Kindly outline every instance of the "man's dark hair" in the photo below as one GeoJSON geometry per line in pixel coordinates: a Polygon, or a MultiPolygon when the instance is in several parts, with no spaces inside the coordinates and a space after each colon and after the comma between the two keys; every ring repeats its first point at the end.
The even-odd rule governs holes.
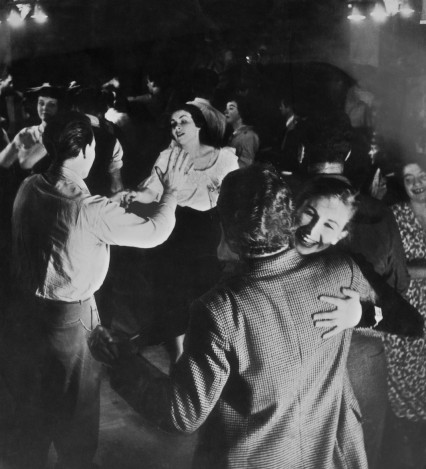
{"type": "Polygon", "coordinates": [[[293,228],[293,215],[291,194],[288,186],[272,166],[260,165],[255,164],[246,168],[239,169],[228,174],[223,180],[217,206],[225,236],[230,248],[244,257],[254,257],[272,254],[289,246],[293,228]]]}
{"type": "Polygon", "coordinates": [[[254,125],[254,111],[252,103],[248,97],[239,95],[236,95],[228,99],[228,103],[233,101],[237,104],[238,112],[242,120],[243,124],[248,125],[254,125]]]}
{"type": "Polygon", "coordinates": [[[91,144],[94,137],[90,121],[88,117],[79,112],[73,111],[59,113],[55,116],[47,124],[43,134],[43,143],[47,151],[54,163],[59,164],[67,159],[76,157],[80,151],[85,149],[87,145],[91,144]]]}
{"type": "Polygon", "coordinates": [[[100,89],[92,87],[82,88],[76,92],[73,98],[73,103],[79,111],[88,114],[95,116],[103,116],[108,109],[106,101],[106,95],[104,95],[100,89]]]}

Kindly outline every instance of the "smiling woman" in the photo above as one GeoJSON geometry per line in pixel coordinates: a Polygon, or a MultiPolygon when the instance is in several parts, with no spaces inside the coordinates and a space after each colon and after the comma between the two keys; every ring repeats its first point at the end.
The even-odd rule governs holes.
{"type": "Polygon", "coordinates": [[[211,145],[211,141],[206,122],[200,110],[191,104],[186,104],[172,113],[170,122],[172,141],[169,148],[161,152],[155,164],[150,177],[140,183],[137,191],[131,192],[127,197],[128,202],[150,203],[158,201],[162,193],[162,187],[156,170],[165,171],[172,152],[177,147],[189,154],[189,162],[187,170],[187,177],[178,193],[178,204],[182,207],[188,207],[198,211],[207,211],[215,207],[222,179],[229,172],[238,168],[238,161],[234,150],[228,147],[218,148],[211,145]]]}
{"type": "Polygon", "coordinates": [[[295,247],[300,254],[309,255],[323,251],[348,236],[348,226],[356,210],[355,191],[345,179],[337,176],[314,178],[310,183],[306,184],[296,199],[296,218],[295,247]]]}
{"type": "MultiPolygon", "coordinates": [[[[409,300],[421,313],[426,321],[426,173],[426,169],[422,158],[414,158],[407,161],[401,166],[400,175],[409,201],[392,207],[401,235],[409,272],[411,278],[407,296],[409,300]]],[[[401,418],[426,421],[426,348],[425,337],[412,341],[394,336],[388,336],[385,343],[387,348],[390,374],[390,401],[395,414],[401,418]]]]}

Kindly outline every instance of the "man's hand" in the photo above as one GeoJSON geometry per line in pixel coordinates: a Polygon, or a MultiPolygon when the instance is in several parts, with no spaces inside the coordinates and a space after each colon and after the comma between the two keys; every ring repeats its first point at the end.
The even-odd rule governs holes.
{"type": "Polygon", "coordinates": [[[324,295],[319,297],[320,300],[331,304],[335,306],[334,310],[327,312],[316,313],[312,315],[315,327],[332,329],[321,335],[324,339],[329,338],[341,332],[346,329],[354,327],[359,323],[362,313],[362,309],[359,297],[359,293],[353,290],[346,288],[342,288],[342,292],[347,298],[340,298],[324,295]]]}
{"type": "Polygon", "coordinates": [[[159,179],[163,186],[165,191],[176,192],[182,187],[188,173],[193,165],[190,161],[189,156],[184,150],[177,146],[172,149],[170,154],[167,167],[165,172],[162,172],[156,165],[155,170],[159,179]]]}
{"type": "Polygon", "coordinates": [[[110,196],[109,199],[114,202],[115,202],[124,207],[126,207],[126,197],[130,192],[130,190],[126,189],[127,190],[122,190],[115,193],[110,196]]]}
{"type": "Polygon", "coordinates": [[[118,340],[112,336],[109,330],[99,324],[92,332],[88,340],[88,345],[90,350],[92,354],[95,359],[104,363],[110,365],[117,359],[119,355],[118,348],[118,340]]]}

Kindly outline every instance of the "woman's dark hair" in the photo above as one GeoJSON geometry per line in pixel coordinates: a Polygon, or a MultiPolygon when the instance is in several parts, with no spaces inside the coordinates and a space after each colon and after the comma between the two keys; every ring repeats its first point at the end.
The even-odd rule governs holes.
{"type": "Polygon", "coordinates": [[[272,166],[260,165],[255,164],[246,168],[236,170],[228,174],[223,180],[217,205],[225,237],[232,250],[244,257],[253,257],[271,254],[289,246],[293,230],[293,215],[291,194],[288,186],[272,166]]]}
{"type": "Polygon", "coordinates": [[[405,157],[399,161],[396,165],[395,177],[395,181],[397,185],[400,201],[405,202],[409,202],[409,197],[406,191],[404,181],[404,170],[408,165],[413,164],[417,165],[424,171],[426,171],[426,156],[420,153],[417,153],[413,148],[412,151],[408,152],[408,156],[405,157]]]}
{"type": "Polygon", "coordinates": [[[57,113],[46,125],[43,135],[43,143],[49,155],[56,164],[61,163],[67,159],[74,158],[79,154],[80,150],[84,150],[86,146],[92,143],[94,136],[89,118],[85,115],[79,112],[73,111],[57,113]]]}
{"type": "Polygon", "coordinates": [[[411,164],[415,164],[419,166],[422,170],[426,171],[426,155],[421,154],[412,152],[410,155],[399,162],[396,169],[396,174],[402,184],[403,182],[403,172],[406,166],[410,165],[411,164]]]}
{"type": "Polygon", "coordinates": [[[304,184],[299,191],[295,200],[296,217],[299,209],[308,201],[321,198],[335,198],[339,200],[351,210],[351,219],[354,215],[358,207],[357,192],[351,184],[345,177],[337,175],[328,176],[323,175],[312,178],[304,184]]]}
{"type": "Polygon", "coordinates": [[[178,107],[169,115],[171,116],[178,111],[184,111],[188,112],[191,116],[193,120],[196,127],[200,129],[199,136],[200,143],[204,145],[213,145],[213,140],[209,133],[209,132],[206,120],[202,112],[199,108],[194,105],[190,104],[185,104],[178,107]]]}

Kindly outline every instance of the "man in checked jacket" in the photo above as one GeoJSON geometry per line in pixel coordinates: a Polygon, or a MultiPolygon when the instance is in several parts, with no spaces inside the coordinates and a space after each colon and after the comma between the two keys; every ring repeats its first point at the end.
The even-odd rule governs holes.
{"type": "Polygon", "coordinates": [[[330,309],[318,298],[322,295],[341,296],[341,288],[346,287],[359,292],[361,298],[374,300],[372,290],[352,260],[334,255],[323,255],[313,259],[304,258],[289,247],[292,226],[291,201],[287,187],[275,173],[265,168],[253,167],[230,174],[223,182],[218,208],[227,245],[244,259],[244,271],[210,291],[194,304],[184,354],[173,369],[171,376],[169,425],[183,432],[192,432],[203,424],[194,461],[195,468],[243,468],[298,469],[367,468],[359,410],[346,373],[346,359],[352,333],[348,330],[325,339],[312,322],[312,314],[330,309]]]}
{"type": "MultiPolygon", "coordinates": [[[[331,253],[304,257],[289,248],[292,227],[290,198],[287,186],[275,172],[257,165],[231,172],[224,180],[218,204],[225,241],[244,261],[243,272],[226,280],[194,302],[183,355],[172,368],[170,377],[150,385],[149,372],[138,376],[130,369],[128,357],[117,360],[114,379],[115,387],[126,394],[125,386],[133,392],[133,403],[148,416],[154,408],[163,410],[163,416],[155,416],[163,427],[189,434],[200,428],[193,466],[198,469],[254,468],[259,469],[356,469],[367,468],[359,409],[351,388],[346,369],[346,362],[351,336],[351,328],[325,337],[312,321],[313,314],[330,309],[319,297],[325,295],[343,298],[342,286],[357,291],[363,301],[373,301],[373,291],[351,258],[331,253]],[[163,395],[158,391],[158,385],[166,391],[163,395]]],[[[99,334],[106,344],[113,340],[104,329],[99,334]]]]}

